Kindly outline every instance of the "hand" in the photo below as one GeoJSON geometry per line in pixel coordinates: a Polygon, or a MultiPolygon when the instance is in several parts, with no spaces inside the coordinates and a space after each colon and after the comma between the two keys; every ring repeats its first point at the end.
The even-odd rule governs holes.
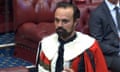
{"type": "Polygon", "coordinates": [[[65,69],[61,72],[74,72],[73,69],[69,68],[63,68],[65,69]]]}

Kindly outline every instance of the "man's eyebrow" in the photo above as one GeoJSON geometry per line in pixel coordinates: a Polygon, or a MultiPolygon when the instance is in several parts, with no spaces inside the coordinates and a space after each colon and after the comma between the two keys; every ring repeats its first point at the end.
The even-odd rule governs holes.
{"type": "Polygon", "coordinates": [[[60,19],[55,17],[55,20],[59,21],[60,19]]]}
{"type": "Polygon", "coordinates": [[[67,19],[62,19],[62,21],[70,21],[67,19]]]}
{"type": "Polygon", "coordinates": [[[66,19],[60,19],[56,17],[53,19],[57,21],[62,21],[67,22],[70,20],[66,19]]]}

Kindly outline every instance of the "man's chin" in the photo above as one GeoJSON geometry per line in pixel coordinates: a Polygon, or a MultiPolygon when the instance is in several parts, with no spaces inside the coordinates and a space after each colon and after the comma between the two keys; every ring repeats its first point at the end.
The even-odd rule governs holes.
{"type": "Polygon", "coordinates": [[[62,35],[58,35],[60,38],[65,39],[69,36],[62,35]]]}

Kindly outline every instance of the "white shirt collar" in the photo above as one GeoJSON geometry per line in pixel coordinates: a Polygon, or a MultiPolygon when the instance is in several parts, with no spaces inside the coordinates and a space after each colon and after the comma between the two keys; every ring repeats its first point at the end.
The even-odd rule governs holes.
{"type": "Polygon", "coordinates": [[[112,11],[116,6],[120,8],[120,2],[117,3],[117,5],[113,4],[107,0],[105,0],[105,2],[107,5],[110,11],[112,11]]]}

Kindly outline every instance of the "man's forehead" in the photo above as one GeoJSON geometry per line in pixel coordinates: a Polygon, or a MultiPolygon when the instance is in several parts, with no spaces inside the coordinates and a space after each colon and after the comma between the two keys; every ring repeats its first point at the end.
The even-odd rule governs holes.
{"type": "Polygon", "coordinates": [[[73,11],[73,7],[60,7],[55,10],[62,10],[69,11],[69,10],[73,11]]]}
{"type": "Polygon", "coordinates": [[[55,16],[64,16],[62,17],[67,16],[68,17],[73,16],[73,9],[71,8],[58,8],[55,12],[55,16]]]}

